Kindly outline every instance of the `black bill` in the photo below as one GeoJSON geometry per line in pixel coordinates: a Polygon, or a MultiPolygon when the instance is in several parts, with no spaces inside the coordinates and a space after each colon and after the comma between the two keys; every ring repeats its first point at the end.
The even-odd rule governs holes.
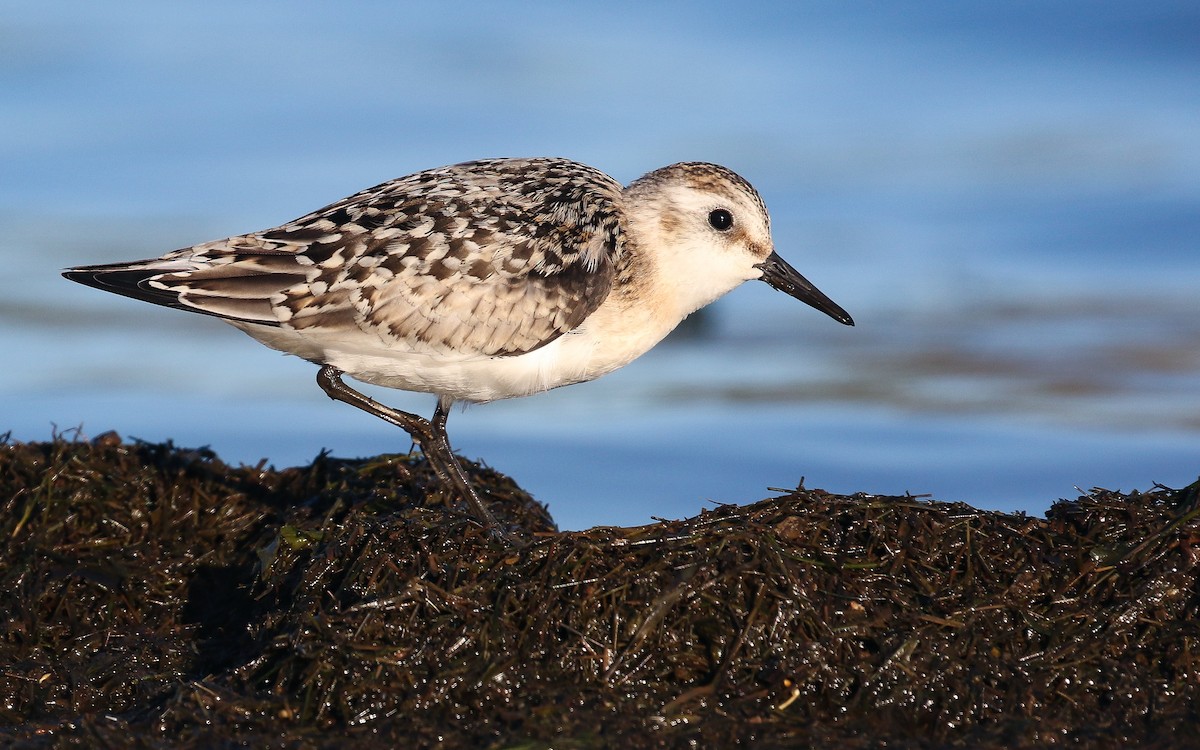
{"type": "Polygon", "coordinates": [[[773,287],[825,313],[841,323],[853,326],[854,322],[849,314],[814,286],[774,251],[768,258],[757,266],[762,272],[761,280],[773,287]]]}

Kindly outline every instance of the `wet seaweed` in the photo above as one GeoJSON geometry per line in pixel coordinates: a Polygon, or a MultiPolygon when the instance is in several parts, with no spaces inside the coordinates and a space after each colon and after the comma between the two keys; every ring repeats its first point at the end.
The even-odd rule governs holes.
{"type": "Polygon", "coordinates": [[[321,455],[302,468],[230,467],[209,451],[125,441],[111,434],[92,440],[0,444],[0,532],[3,536],[0,740],[16,747],[122,746],[441,747],[787,747],[799,745],[942,747],[1173,745],[1176,731],[1196,724],[1200,637],[1195,567],[1200,557],[1200,484],[1125,494],[1099,489],[1053,506],[1043,519],[903,496],[839,495],[799,488],[748,506],[720,506],[685,520],[559,534],[545,509],[504,476],[474,464],[467,469],[526,542],[513,548],[488,536],[440,490],[432,472],[416,455],[347,460],[321,455]]]}

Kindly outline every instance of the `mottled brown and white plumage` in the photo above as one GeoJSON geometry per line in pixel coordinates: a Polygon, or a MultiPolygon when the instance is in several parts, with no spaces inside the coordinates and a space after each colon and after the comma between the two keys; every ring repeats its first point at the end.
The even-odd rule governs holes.
{"type": "Polygon", "coordinates": [[[438,394],[440,419],[452,401],[480,402],[525,395],[595,378],[625,365],[657,343],[686,316],[748,280],[761,279],[849,325],[851,318],[774,253],[766,205],[748,182],[723,166],[698,162],[678,163],[649,173],[626,187],[592,167],[559,158],[483,160],[423,171],[369,188],[279,227],[181,249],[156,259],[76,268],[63,273],[69,279],[145,301],[222,318],[267,345],[373,384],[438,394]]]}

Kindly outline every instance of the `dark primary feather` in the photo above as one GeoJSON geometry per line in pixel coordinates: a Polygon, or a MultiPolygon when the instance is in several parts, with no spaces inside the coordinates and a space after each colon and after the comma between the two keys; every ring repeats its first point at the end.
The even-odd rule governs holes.
{"type": "Polygon", "coordinates": [[[237,306],[236,301],[219,309],[208,309],[184,302],[178,292],[153,286],[147,282],[162,275],[162,270],[127,264],[106,264],[108,265],[87,266],[64,271],[63,276],[67,279],[99,289],[135,299],[177,309],[211,315],[226,319],[275,325],[279,325],[277,320],[264,319],[261,314],[267,306],[260,304],[237,306]]]}

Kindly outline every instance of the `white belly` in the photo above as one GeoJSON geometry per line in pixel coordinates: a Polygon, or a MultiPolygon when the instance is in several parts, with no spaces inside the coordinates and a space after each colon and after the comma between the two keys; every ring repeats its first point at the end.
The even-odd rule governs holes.
{"type": "Polygon", "coordinates": [[[316,363],[329,364],[359,381],[404,390],[433,393],[457,401],[482,402],[524,396],[567,385],[591,380],[618,369],[652,348],[679,322],[675,315],[637,325],[636,316],[619,314],[603,305],[579,328],[530,353],[513,356],[487,356],[416,352],[382,345],[379,338],[360,332],[324,332],[234,323],[239,328],[270,347],[296,355],[316,363]]]}

